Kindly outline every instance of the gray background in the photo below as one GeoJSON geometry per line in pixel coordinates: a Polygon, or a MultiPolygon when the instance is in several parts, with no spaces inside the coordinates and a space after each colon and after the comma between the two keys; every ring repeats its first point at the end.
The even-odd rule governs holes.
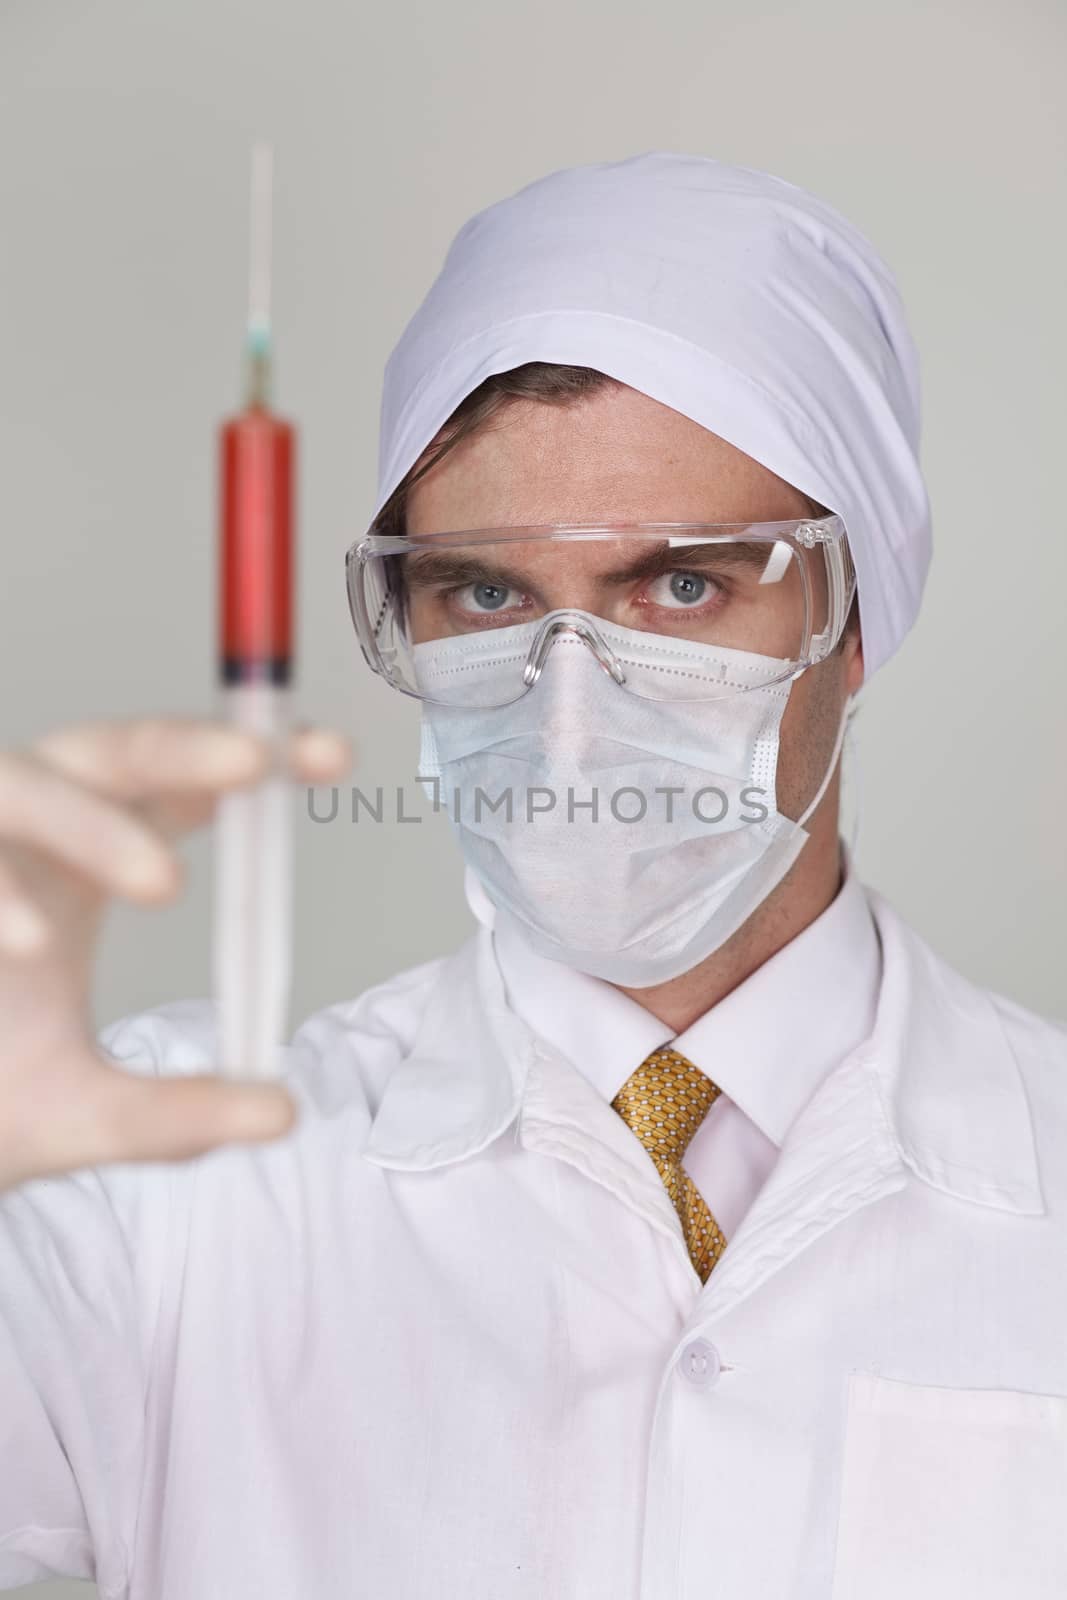
{"type": "MultiPolygon", "coordinates": [[[[923,619],[902,653],[866,690],[858,727],[862,771],[859,867],[959,968],[1028,1005],[1063,1016],[1065,854],[1062,843],[1065,541],[1063,481],[1065,14],[1053,0],[809,0],[803,4],[748,0],[561,0],[361,4],[8,0],[0,6],[0,651],[3,743],[69,720],[142,711],[204,712],[213,706],[214,421],[235,402],[244,305],[248,145],[258,135],[276,144],[276,316],[281,404],[303,429],[300,710],[357,735],[362,786],[412,785],[417,712],[366,674],[348,628],[341,557],[373,506],[380,369],[462,222],[476,210],[553,168],[659,148],[696,151],[771,170],[826,197],[865,230],[896,269],[923,359],[926,469],[934,508],[936,554],[923,619]]],[[[299,817],[295,1019],[452,945],[470,925],[446,823],[317,825],[299,817]]],[[[97,993],[98,1022],[164,999],[208,992],[211,859],[204,836],[189,844],[189,894],[164,913],[116,909],[106,932],[97,993]]],[[[57,1598],[86,1589],[58,1582],[37,1591],[57,1598]]]]}

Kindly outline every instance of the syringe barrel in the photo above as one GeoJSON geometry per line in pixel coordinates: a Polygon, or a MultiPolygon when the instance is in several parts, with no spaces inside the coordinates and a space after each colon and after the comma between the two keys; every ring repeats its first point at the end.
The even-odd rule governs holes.
{"type": "Polygon", "coordinates": [[[252,407],[220,427],[219,654],[220,678],[226,684],[265,680],[281,686],[290,682],[293,641],[293,535],[296,451],[294,427],[263,408],[252,407]]]}

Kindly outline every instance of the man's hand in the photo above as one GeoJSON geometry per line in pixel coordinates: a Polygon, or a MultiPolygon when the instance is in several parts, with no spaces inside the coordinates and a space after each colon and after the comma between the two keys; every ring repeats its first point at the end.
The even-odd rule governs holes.
{"type": "MultiPolygon", "coordinates": [[[[236,1084],[208,1074],[174,1080],[144,1077],[121,1070],[96,1048],[90,1026],[90,985],[94,948],[104,908],[112,895],[143,905],[171,902],[181,890],[182,869],[172,841],[211,818],[219,793],[265,777],[270,763],[266,743],[218,722],[163,718],[77,725],[45,736],[26,748],[0,752],[0,1191],[31,1178],[114,1161],[185,1159],[230,1141],[271,1139],[293,1126],[293,1100],[281,1085],[236,1084]]],[[[348,770],[352,753],[343,735],[311,729],[292,736],[293,777],[308,783],[334,782],[348,770]]]]}

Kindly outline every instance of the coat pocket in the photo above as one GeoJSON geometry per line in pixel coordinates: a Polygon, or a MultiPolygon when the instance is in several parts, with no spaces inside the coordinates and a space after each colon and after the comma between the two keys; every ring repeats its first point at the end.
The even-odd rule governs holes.
{"type": "Polygon", "coordinates": [[[968,1389],[918,1385],[865,1374],[851,1374],[848,1383],[846,1426],[832,1600],[967,1600],[1063,1600],[1067,1594],[1067,1397],[1001,1389],[968,1389]]]}

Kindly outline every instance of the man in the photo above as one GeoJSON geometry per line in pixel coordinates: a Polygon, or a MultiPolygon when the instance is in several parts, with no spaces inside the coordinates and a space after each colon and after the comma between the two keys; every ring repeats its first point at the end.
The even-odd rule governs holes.
{"type": "MultiPolygon", "coordinates": [[[[660,153],[551,175],[470,221],[388,364],[375,525],[348,555],[349,596],[365,657],[391,687],[423,699],[422,775],[460,834],[479,932],[458,951],[311,1018],[294,1035],[287,1086],[302,1113],[290,1136],[147,1166],[142,1160],[280,1132],[279,1100],[204,1109],[214,1030],[207,1003],[181,1002],[114,1025],[102,1042],[135,1077],[95,1061],[58,1080],[39,1001],[24,1008],[67,1140],[46,1150],[27,1109],[0,1210],[0,1581],[93,1574],[106,1595],[675,1598],[1049,1597],[1067,1592],[1067,1289],[1064,1284],[1067,1121],[1063,1032],[954,974],[854,873],[838,838],[838,758],[851,700],[914,620],[929,554],[914,354],[890,274],[855,229],[794,185],[705,159],[660,153]],[[152,1110],[155,1090],[185,1119],[169,1147],[152,1110]]],[[[116,801],[158,794],[116,734],[104,760],[100,734],[43,744],[33,780],[89,783],[116,801]]],[[[212,793],[248,774],[189,757],[195,729],[156,732],[188,787],[212,793]]],[[[8,960],[32,974],[45,946],[7,937],[8,960]]],[[[132,806],[100,820],[133,827],[132,806]]]]}

